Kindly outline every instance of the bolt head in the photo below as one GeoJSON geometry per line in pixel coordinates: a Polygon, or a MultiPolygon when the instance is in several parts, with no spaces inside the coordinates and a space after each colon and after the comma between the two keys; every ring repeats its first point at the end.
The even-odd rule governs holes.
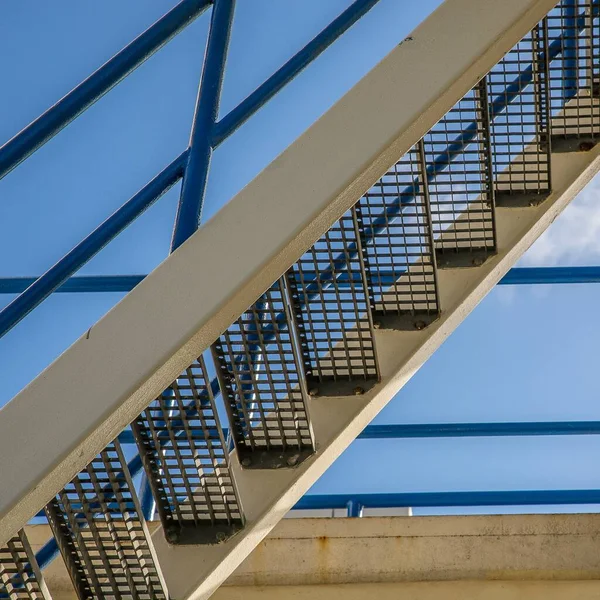
{"type": "Polygon", "coordinates": [[[481,257],[477,257],[473,259],[472,264],[475,266],[481,266],[483,263],[484,262],[482,258],[481,257]]]}
{"type": "Polygon", "coordinates": [[[591,142],[581,142],[579,145],[579,150],[583,152],[591,151],[594,146],[595,145],[591,142]]]}
{"type": "Polygon", "coordinates": [[[170,544],[175,544],[179,542],[180,536],[180,529],[177,525],[173,525],[165,528],[165,535],[166,541],[170,544]]]}
{"type": "Polygon", "coordinates": [[[246,457],[242,459],[241,464],[244,467],[249,467],[252,463],[252,461],[250,457],[246,457]]]}
{"type": "Polygon", "coordinates": [[[297,465],[299,458],[299,456],[298,455],[294,455],[287,458],[287,465],[291,467],[297,465]]]}
{"type": "Polygon", "coordinates": [[[420,320],[419,320],[414,323],[415,329],[419,330],[423,330],[426,326],[426,324],[424,321],[420,320]]]}
{"type": "Polygon", "coordinates": [[[373,325],[374,329],[380,329],[382,324],[381,323],[380,321],[374,321],[373,325]]]}
{"type": "Polygon", "coordinates": [[[227,536],[224,532],[220,531],[219,530],[216,534],[216,540],[218,544],[225,542],[227,538],[227,536]]]}
{"type": "Polygon", "coordinates": [[[311,388],[308,392],[310,396],[314,397],[318,395],[319,391],[318,388],[311,388]]]}
{"type": "Polygon", "coordinates": [[[356,386],[353,391],[355,395],[360,396],[358,395],[363,395],[365,392],[364,388],[360,386],[356,386]]]}

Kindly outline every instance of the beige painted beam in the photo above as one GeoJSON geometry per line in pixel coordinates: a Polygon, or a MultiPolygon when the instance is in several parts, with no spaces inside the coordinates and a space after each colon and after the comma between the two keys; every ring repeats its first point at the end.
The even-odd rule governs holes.
{"type": "MultiPolygon", "coordinates": [[[[556,0],[448,0],[251,183],[25,389],[0,411],[0,471],[5,484],[0,489],[0,545],[4,543],[80,470],[314,242],[553,6],[556,0]]],[[[202,593],[190,595],[196,599],[213,590],[347,445],[401,385],[402,374],[370,408],[346,415],[353,426],[334,444],[327,442],[328,456],[294,482],[278,481],[275,490],[284,482],[289,493],[284,500],[278,490],[278,509],[248,536],[244,536],[245,548],[224,563],[202,593]]],[[[245,489],[262,489],[263,481],[258,478],[245,489]]],[[[329,432],[338,438],[340,421],[329,432]]]]}

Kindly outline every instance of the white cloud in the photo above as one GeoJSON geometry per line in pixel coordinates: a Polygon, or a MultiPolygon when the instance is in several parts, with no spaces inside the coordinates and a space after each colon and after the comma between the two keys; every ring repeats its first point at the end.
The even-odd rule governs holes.
{"type": "Polygon", "coordinates": [[[600,264],[600,175],[590,182],[548,229],[532,246],[521,259],[520,264],[528,266],[552,266],[557,265],[600,264]]]}

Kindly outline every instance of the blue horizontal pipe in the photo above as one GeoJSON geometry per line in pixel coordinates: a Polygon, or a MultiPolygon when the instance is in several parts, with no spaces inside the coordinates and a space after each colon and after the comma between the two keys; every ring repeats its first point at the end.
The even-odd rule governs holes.
{"type": "MultiPolygon", "coordinates": [[[[357,439],[385,439],[408,438],[450,437],[500,436],[574,435],[600,434],[600,421],[580,421],[575,422],[485,423],[382,425],[367,426],[357,439]]],[[[363,496],[319,496],[311,495],[303,497],[295,508],[347,508],[349,502],[353,502],[350,506],[383,507],[410,506],[445,506],[484,505],[479,497],[475,505],[471,499],[465,504],[455,504],[456,500],[446,499],[440,503],[423,504],[423,502],[439,502],[439,494],[376,494],[363,496]],[[333,501],[336,506],[330,506],[333,501]]],[[[40,550],[36,555],[40,568],[45,568],[59,554],[56,542],[53,537],[40,550]]],[[[137,455],[129,462],[128,468],[133,478],[142,470],[141,457],[137,455]]],[[[132,432],[127,430],[119,434],[119,442],[126,444],[134,443],[132,432]]],[[[536,502],[530,504],[566,504],[574,502],[536,502]]],[[[497,499],[491,505],[500,505],[505,504],[497,499]]],[[[523,505],[529,503],[520,501],[512,504],[523,505]]],[[[45,517],[42,512],[36,516],[45,517]]],[[[462,492],[462,495],[475,493],[462,492]]],[[[228,435],[225,428],[223,434],[228,435]]]]}
{"type": "Polygon", "coordinates": [[[559,421],[555,422],[510,422],[488,423],[453,423],[431,424],[406,424],[372,425],[366,427],[357,439],[382,439],[415,438],[475,437],[500,436],[534,436],[563,435],[591,435],[600,434],[600,421],[559,421]]]}
{"type": "MultiPolygon", "coordinates": [[[[222,134],[226,127],[231,129],[229,135],[266,102],[271,96],[262,98],[263,94],[269,94],[269,86],[265,85],[270,82],[268,81],[243,102],[249,101],[252,96],[255,98],[248,105],[250,112],[238,125],[227,125],[226,119],[230,117],[231,113],[221,120],[220,135],[217,127],[213,144],[215,147],[225,138],[222,134]]],[[[494,116],[503,110],[530,81],[529,73],[524,73],[508,86],[505,94],[500,96],[492,102],[491,112],[494,116]]],[[[56,544],[51,539],[38,554],[40,564],[46,564],[56,556],[57,552],[56,544]]],[[[454,146],[458,143],[463,144],[469,141],[472,133],[468,127],[464,134],[448,147],[447,157],[453,156],[454,146]]],[[[141,469],[141,461],[137,455],[128,465],[133,477],[141,469]]],[[[558,39],[550,45],[551,59],[558,55],[562,47],[562,40],[558,39]]],[[[438,160],[434,161],[433,172],[428,174],[428,178],[435,175],[436,171],[445,169],[443,156],[441,154],[438,160]]],[[[280,69],[271,79],[271,85],[276,83],[275,77],[282,73],[280,69]]],[[[272,93],[275,94],[290,79],[288,79],[272,93]]],[[[377,230],[373,229],[370,234],[375,234],[377,230]]],[[[594,2],[595,8],[597,8],[597,2],[594,2]]],[[[210,383],[214,387],[214,381],[210,383]]],[[[296,73],[300,72],[302,66],[296,73]]],[[[355,4],[359,4],[358,0],[355,4]]]]}
{"type": "MultiPolygon", "coordinates": [[[[556,421],[554,422],[510,422],[488,423],[452,423],[430,424],[406,424],[372,425],[368,426],[358,435],[357,439],[384,439],[470,437],[527,436],[600,435],[600,421],[556,421]]],[[[131,444],[135,443],[131,430],[125,430],[119,436],[119,441],[123,444],[131,444]]],[[[225,427],[222,434],[227,435],[228,431],[225,427]]]]}
{"type": "Polygon", "coordinates": [[[186,153],[185,151],[89,235],[32,284],[0,312],[0,338],[5,334],[67,280],[118,234],[127,227],[181,178],[186,153]]]}
{"type": "Polygon", "coordinates": [[[281,90],[288,83],[292,80],[347,30],[377,4],[379,0],[357,0],[352,4],[295,55],[236,107],[218,122],[216,123],[213,136],[213,147],[217,147],[281,90]]]}
{"type": "Polygon", "coordinates": [[[0,148],[0,179],[2,178],[58,133],[158,50],[210,6],[212,0],[183,0],[64,97],[0,148]]]}
{"type": "MultiPolygon", "coordinates": [[[[109,275],[107,276],[75,276],[68,279],[54,291],[57,293],[84,293],[107,292],[129,292],[147,276],[145,275],[109,275]]],[[[15,277],[13,278],[0,278],[0,294],[19,294],[23,292],[39,278],[35,277],[15,277]]]]}
{"type": "Polygon", "coordinates": [[[542,284],[567,284],[596,283],[600,283],[600,266],[581,266],[573,267],[541,267],[513,268],[500,280],[499,284],[504,285],[521,285],[525,284],[529,285],[542,284]]]}
{"type": "MultiPolygon", "coordinates": [[[[340,509],[347,509],[351,507],[364,508],[391,508],[410,507],[414,508],[451,507],[513,506],[572,505],[581,505],[600,504],[600,489],[584,489],[582,490],[532,490],[510,491],[474,491],[452,492],[421,492],[374,494],[346,494],[320,495],[312,494],[303,496],[293,508],[297,510],[340,509]]],[[[52,537],[36,555],[40,568],[44,569],[59,553],[56,541],[52,537]]]]}
{"type": "MultiPolygon", "coordinates": [[[[539,267],[513,268],[499,281],[497,285],[573,284],[592,283],[600,283],[600,266],[583,266],[581,267],[539,267]]],[[[100,276],[73,276],[54,291],[60,293],[129,292],[147,276],[145,275],[104,275],[100,276]]],[[[0,279],[0,294],[16,294],[21,293],[36,281],[37,277],[6,277],[0,279]]],[[[392,283],[402,274],[389,271],[389,275],[384,272],[380,273],[382,282],[392,283]]],[[[339,284],[349,283],[349,276],[343,272],[338,279],[339,284]]]]}
{"type": "Polygon", "coordinates": [[[311,510],[322,509],[346,509],[350,504],[367,508],[388,508],[411,507],[415,508],[434,507],[469,507],[492,506],[524,506],[600,504],[600,489],[584,489],[582,490],[542,490],[431,492],[390,493],[378,494],[345,494],[323,495],[310,494],[302,497],[293,509],[311,510]]]}
{"type": "Polygon", "coordinates": [[[415,508],[434,507],[463,507],[508,506],[578,505],[600,504],[600,489],[580,489],[578,490],[530,490],[426,492],[326,494],[322,495],[310,494],[304,496],[294,505],[295,510],[345,509],[350,506],[369,508],[392,508],[411,507],[415,508]]]}

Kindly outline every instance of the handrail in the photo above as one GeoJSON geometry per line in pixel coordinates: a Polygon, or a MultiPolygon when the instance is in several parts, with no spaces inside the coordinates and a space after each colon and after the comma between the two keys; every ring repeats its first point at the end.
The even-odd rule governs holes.
{"type": "MultiPolygon", "coordinates": [[[[548,422],[519,422],[473,423],[399,424],[369,425],[357,436],[356,440],[435,438],[492,437],[562,436],[567,435],[600,435],[600,421],[550,421],[548,422]]],[[[120,434],[118,439],[123,444],[135,444],[131,430],[125,430],[120,434]]],[[[224,435],[227,435],[227,429],[223,428],[224,435]]]]}
{"type": "Polygon", "coordinates": [[[357,0],[342,13],[323,30],[235,108],[215,124],[213,136],[213,146],[216,148],[239,128],[286,85],[299,74],[333,42],[377,4],[378,0],[357,0]]]}
{"type": "Polygon", "coordinates": [[[0,338],[4,335],[52,293],[64,283],[107,244],[155,202],[182,177],[186,152],[183,152],[160,173],[67,254],[45,273],[28,286],[22,293],[0,312],[0,338]]]}
{"type": "MultiPolygon", "coordinates": [[[[358,0],[353,4],[353,6],[357,5],[357,4],[365,4],[365,1],[364,0],[358,0]]],[[[61,283],[63,283],[66,280],[66,278],[63,279],[59,281],[58,284],[55,287],[57,287],[62,284],[61,283]]],[[[254,113],[257,110],[260,108],[260,106],[262,106],[262,104],[260,104],[260,105],[256,106],[256,108],[253,110],[254,113]]],[[[187,152],[182,154],[181,157],[187,158],[187,152]]],[[[202,195],[201,196],[199,196],[200,206],[201,207],[201,199],[202,199],[202,195]]],[[[269,96],[269,98],[267,98],[264,100],[266,102],[271,96],[269,96]]],[[[0,313],[0,318],[2,317],[2,313],[5,311],[2,311],[2,313],[0,313]]],[[[58,129],[55,131],[55,133],[58,132],[60,129],[58,129]]],[[[36,148],[34,148],[30,151],[33,152],[36,148]]],[[[376,1],[372,3],[373,5],[376,3],[376,1]]],[[[23,314],[20,318],[22,318],[22,316],[26,316],[23,314]]],[[[2,332],[0,331],[0,335],[2,335],[2,332]]],[[[339,36],[339,34],[336,35],[336,37],[339,36]]],[[[15,164],[14,166],[16,166],[16,164],[18,164],[18,162],[15,164]]],[[[333,38],[330,43],[333,41],[333,38]]],[[[319,54],[322,50],[319,51],[319,54]]],[[[68,277],[69,275],[65,276],[68,277]]],[[[261,88],[259,88],[259,91],[261,88]]],[[[232,132],[234,129],[232,129],[232,132]]],[[[0,152],[1,152],[1,149],[0,149],[0,152]]],[[[88,259],[91,258],[91,256],[88,259]]],[[[51,293],[51,292],[48,292],[48,293],[51,293]]],[[[225,119],[228,118],[226,117],[225,119]]],[[[297,72],[299,72],[299,70],[297,72]]],[[[200,213],[198,212],[198,214],[200,213]]],[[[46,297],[45,295],[44,297],[46,297]]],[[[31,308],[29,310],[31,310],[31,308]]],[[[219,1],[219,0],[216,1],[219,1]]],[[[264,105],[264,102],[263,102],[264,105]]],[[[86,106],[87,109],[87,106],[86,106]]],[[[40,298],[43,299],[43,298],[40,298]]],[[[24,313],[27,314],[27,313],[24,313]]],[[[279,73],[279,71],[278,72],[279,73]]],[[[66,125],[66,123],[65,124],[66,125]]],[[[50,139],[48,138],[48,139],[50,139]]],[[[111,239],[113,239],[111,238],[111,239]]],[[[32,307],[32,308],[34,308],[32,307]]],[[[27,312],[29,312],[27,311],[27,312]]],[[[240,123],[241,124],[241,123],[240,123]]],[[[41,301],[41,300],[40,301],[41,301]]]]}
{"type": "MultiPolygon", "coordinates": [[[[190,147],[176,161],[182,160],[178,177],[184,179],[172,245],[173,250],[195,231],[199,224],[212,149],[239,127],[291,80],[373,7],[380,0],[357,0],[254,92],[221,120],[231,130],[223,137],[221,132],[218,142],[213,136],[217,126],[215,109],[218,105],[220,86],[217,80],[226,60],[226,49],[234,3],[230,0],[182,0],[179,4],[56,104],[0,148],[0,179],[48,141],[70,122],[95,102],[212,4],[223,6],[227,2],[225,18],[213,18],[210,29],[218,31],[224,24],[228,31],[214,36],[220,49],[211,53],[207,52],[204,59],[203,80],[207,67],[210,71],[205,86],[211,93],[198,98],[194,120],[196,124],[199,113],[204,115],[202,123],[210,127],[209,137],[202,137],[203,151],[199,153],[192,138],[190,147]],[[193,164],[200,175],[195,185],[186,193],[189,184],[185,177],[191,155],[195,152],[200,156],[193,164]],[[210,139],[210,149],[205,143],[210,139]]],[[[147,198],[151,182],[121,208],[128,206],[129,217],[126,224],[114,234],[103,230],[118,211],[46,273],[43,282],[33,282],[12,303],[0,311],[0,338],[4,335],[50,294],[57,289],[98,251],[141,214],[146,207],[134,212],[132,200],[144,192],[147,198]],[[84,253],[85,244],[91,237],[104,239],[104,243],[93,252],[84,253]],[[71,259],[74,252],[79,256],[76,263],[71,259]]],[[[153,180],[162,179],[173,163],[153,180]]],[[[158,192],[152,202],[159,198],[158,192]]]]}
{"type": "Polygon", "coordinates": [[[1,179],[57,134],[72,121],[91,106],[203,13],[211,4],[212,0],[181,0],[178,4],[65,96],[11,139],[0,147],[0,179],[1,179]]]}
{"type": "MultiPolygon", "coordinates": [[[[600,283],[600,266],[571,266],[567,267],[513,267],[496,285],[584,284],[593,283],[600,283]]],[[[79,276],[71,277],[54,290],[54,293],[102,293],[129,292],[148,275],[109,275],[79,276]]],[[[20,294],[36,281],[39,277],[5,277],[0,279],[0,294],[20,294]]],[[[391,283],[397,279],[397,274],[390,271],[388,275],[381,271],[380,276],[382,281],[391,283]]],[[[342,276],[336,281],[342,285],[349,282],[346,277],[342,276]]]]}
{"type": "Polygon", "coordinates": [[[297,510],[350,509],[354,516],[359,516],[361,508],[403,508],[464,507],[505,506],[580,505],[600,504],[600,489],[580,489],[578,490],[522,490],[500,491],[465,491],[443,492],[413,492],[370,494],[341,494],[323,495],[311,494],[303,496],[293,508],[297,510]]]}

